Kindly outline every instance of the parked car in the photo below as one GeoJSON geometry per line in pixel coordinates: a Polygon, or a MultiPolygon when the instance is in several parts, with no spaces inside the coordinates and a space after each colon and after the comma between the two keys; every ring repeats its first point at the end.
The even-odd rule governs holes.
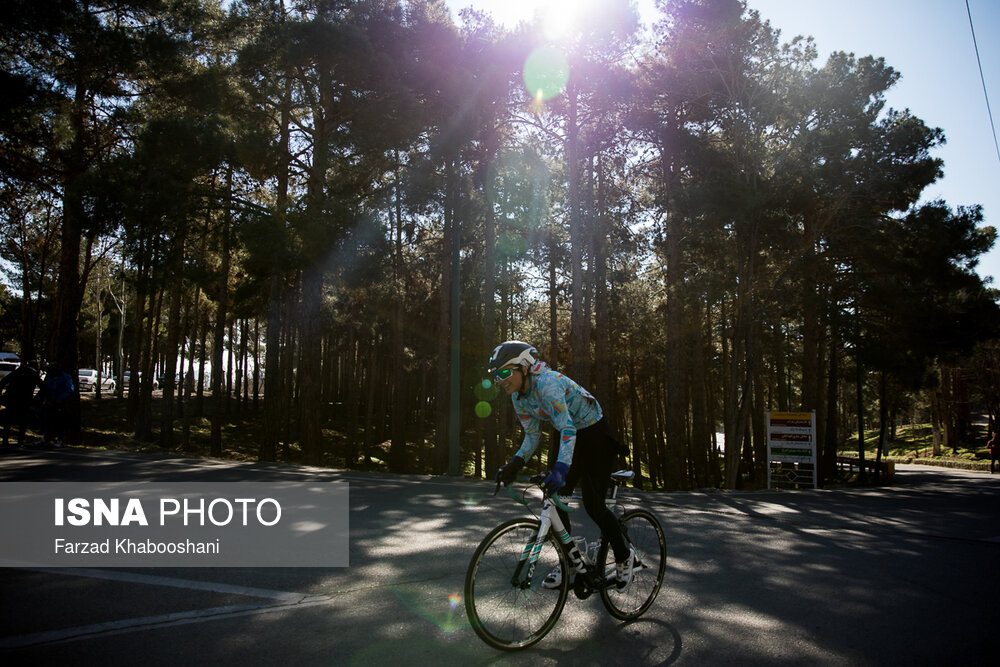
{"type": "MultiPolygon", "coordinates": [[[[86,392],[96,392],[98,373],[96,369],[80,369],[78,375],[78,380],[81,393],[86,392]]],[[[111,393],[115,391],[116,385],[114,378],[107,373],[101,375],[101,387],[102,393],[106,392],[111,393]]]]}
{"type": "MultiPolygon", "coordinates": [[[[161,373],[156,378],[154,385],[154,387],[163,387],[166,379],[165,375],[161,373]]],[[[175,389],[181,386],[183,381],[183,377],[181,373],[176,373],[174,379],[174,385],[175,389]]]]}
{"type": "MultiPolygon", "coordinates": [[[[130,383],[130,371],[125,371],[123,374],[123,387],[128,390],[130,383]]],[[[158,379],[154,375],[153,384],[153,389],[155,390],[159,389],[160,385],[158,379]]],[[[142,375],[140,372],[138,376],[141,382],[142,375]]]]}
{"type": "Polygon", "coordinates": [[[20,365],[20,358],[17,354],[12,352],[2,351],[0,354],[0,378],[3,378],[15,369],[20,365]]]}
{"type": "Polygon", "coordinates": [[[14,370],[19,366],[19,362],[5,361],[0,361],[0,378],[3,378],[14,370]]]}

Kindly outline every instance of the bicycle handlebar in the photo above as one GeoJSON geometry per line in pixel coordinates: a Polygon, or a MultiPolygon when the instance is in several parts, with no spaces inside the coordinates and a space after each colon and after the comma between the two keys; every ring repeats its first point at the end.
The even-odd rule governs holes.
{"type": "Polygon", "coordinates": [[[513,485],[504,485],[503,482],[498,480],[496,486],[494,493],[495,497],[503,485],[506,494],[513,500],[523,505],[527,505],[527,503],[524,499],[520,497],[514,492],[513,485]]]}
{"type": "MultiPolygon", "coordinates": [[[[559,496],[557,492],[549,492],[544,489],[541,484],[546,475],[534,475],[527,480],[533,485],[543,489],[543,498],[551,498],[555,505],[566,512],[572,512],[576,509],[565,504],[559,496]]],[[[517,495],[513,488],[513,484],[503,485],[503,481],[497,480],[494,496],[499,492],[501,486],[504,486],[505,492],[510,498],[523,505],[528,506],[523,497],[517,495]]]]}

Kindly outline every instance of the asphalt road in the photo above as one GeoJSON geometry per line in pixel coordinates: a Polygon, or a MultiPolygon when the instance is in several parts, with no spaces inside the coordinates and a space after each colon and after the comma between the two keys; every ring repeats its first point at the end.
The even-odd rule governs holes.
{"type": "MultiPolygon", "coordinates": [[[[493,495],[490,483],[451,478],[394,476],[64,449],[52,451],[6,450],[0,454],[0,481],[213,481],[342,480],[350,483],[350,568],[50,569],[0,569],[0,660],[5,664],[181,665],[299,665],[485,665],[489,664],[594,665],[890,665],[993,664],[1000,557],[1000,475],[900,465],[894,487],[859,490],[737,493],[721,492],[635,495],[635,502],[653,510],[664,525],[669,550],[664,590],[648,614],[632,624],[611,619],[596,596],[582,602],[571,598],[557,628],[537,646],[511,656],[486,647],[469,628],[460,599],[466,565],[477,543],[493,525],[520,512],[517,504],[493,495]]],[[[589,521],[573,532],[596,533],[589,521]]]]}

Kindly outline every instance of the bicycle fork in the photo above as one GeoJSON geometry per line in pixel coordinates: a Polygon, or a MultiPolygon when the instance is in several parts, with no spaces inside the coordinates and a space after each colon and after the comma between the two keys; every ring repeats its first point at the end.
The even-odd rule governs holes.
{"type": "Polygon", "coordinates": [[[518,564],[512,577],[511,584],[514,588],[529,589],[531,585],[540,553],[549,532],[554,529],[564,551],[567,555],[574,574],[583,573],[586,569],[582,556],[574,544],[571,548],[572,539],[554,508],[553,500],[547,497],[543,503],[538,532],[534,540],[527,543],[521,553],[518,564]]]}

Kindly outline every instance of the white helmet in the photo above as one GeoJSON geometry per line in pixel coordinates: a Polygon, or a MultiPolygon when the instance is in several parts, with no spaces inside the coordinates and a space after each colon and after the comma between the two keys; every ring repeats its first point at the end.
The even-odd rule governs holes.
{"type": "Polygon", "coordinates": [[[496,373],[499,369],[512,364],[520,365],[529,367],[535,363],[538,353],[534,347],[522,341],[508,341],[496,346],[490,358],[488,368],[490,374],[496,373]]]}

